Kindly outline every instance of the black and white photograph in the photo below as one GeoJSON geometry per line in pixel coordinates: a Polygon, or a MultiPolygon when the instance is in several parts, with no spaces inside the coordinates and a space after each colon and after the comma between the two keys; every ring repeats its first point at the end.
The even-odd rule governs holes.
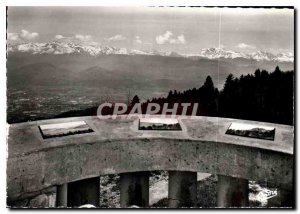
{"type": "Polygon", "coordinates": [[[41,134],[43,135],[43,138],[59,137],[60,136],[71,135],[83,133],[92,132],[92,129],[83,121],[77,121],[75,122],[70,122],[55,124],[50,124],[40,125],[41,134]]]}
{"type": "Polygon", "coordinates": [[[295,104],[296,79],[295,70],[295,35],[296,9],[290,6],[264,7],[152,6],[143,6],[6,6],[6,174],[6,206],[8,210],[37,208],[70,209],[188,209],[296,209],[295,104]]]}
{"type": "Polygon", "coordinates": [[[226,132],[226,134],[237,135],[246,137],[250,137],[264,139],[274,140],[275,130],[275,128],[271,127],[260,126],[245,124],[232,123],[226,132]]]}
{"type": "Polygon", "coordinates": [[[181,130],[181,127],[177,119],[169,118],[157,118],[154,117],[150,118],[143,118],[139,120],[139,129],[142,130],[181,130]]]}

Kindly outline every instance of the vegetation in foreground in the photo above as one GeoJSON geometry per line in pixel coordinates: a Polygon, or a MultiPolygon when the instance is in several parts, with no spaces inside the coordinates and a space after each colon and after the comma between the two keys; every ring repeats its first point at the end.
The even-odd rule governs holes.
{"type": "MultiPolygon", "coordinates": [[[[197,114],[199,116],[214,116],[241,119],[292,125],[294,124],[294,71],[281,71],[278,66],[273,72],[257,69],[254,74],[242,75],[239,77],[234,77],[231,73],[227,76],[223,90],[219,91],[214,85],[212,78],[208,76],[205,82],[201,87],[191,89],[181,92],[175,90],[171,90],[167,97],[155,98],[149,99],[141,105],[143,113],[146,111],[148,103],[157,103],[162,106],[165,103],[169,103],[169,109],[175,103],[199,103],[197,114]]],[[[80,116],[89,116],[96,115],[98,106],[83,110],[75,111],[70,111],[56,116],[56,118],[80,116]]],[[[131,106],[141,101],[136,94],[131,102],[131,106]]],[[[104,114],[108,115],[112,114],[113,108],[105,110],[104,114]]],[[[127,114],[131,109],[129,106],[127,114]]],[[[180,108],[178,112],[180,115],[180,108]]]]}

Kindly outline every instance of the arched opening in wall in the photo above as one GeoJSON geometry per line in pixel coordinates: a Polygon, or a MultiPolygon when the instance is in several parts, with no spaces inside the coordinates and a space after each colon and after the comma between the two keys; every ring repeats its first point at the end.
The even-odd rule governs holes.
{"type": "MultiPolygon", "coordinates": [[[[149,207],[168,207],[168,171],[150,171],[149,174],[149,207]]],[[[120,184],[121,180],[120,174],[111,174],[107,175],[100,176],[100,207],[105,208],[121,208],[120,188],[120,184]]]]}
{"type": "Polygon", "coordinates": [[[111,174],[107,175],[104,175],[100,176],[100,207],[103,208],[120,208],[120,175],[118,174],[111,174]]]}
{"type": "Polygon", "coordinates": [[[218,178],[217,180],[217,175],[214,175],[207,173],[198,172],[197,175],[197,207],[209,208],[210,207],[217,207],[217,184],[218,178]]]}
{"type": "Polygon", "coordinates": [[[149,184],[149,206],[152,207],[168,207],[168,189],[169,179],[169,175],[168,171],[152,171],[151,173],[150,171],[149,184]]]}

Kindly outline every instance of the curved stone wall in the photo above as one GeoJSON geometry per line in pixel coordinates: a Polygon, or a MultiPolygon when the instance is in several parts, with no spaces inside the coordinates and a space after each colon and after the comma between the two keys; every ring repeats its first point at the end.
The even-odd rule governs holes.
{"type": "Polygon", "coordinates": [[[127,119],[120,117],[115,120],[108,119],[100,120],[96,117],[81,117],[38,121],[11,125],[9,129],[8,146],[7,174],[8,200],[15,200],[27,197],[48,187],[107,174],[142,171],[167,170],[203,172],[255,180],[265,180],[277,186],[293,186],[293,165],[294,161],[293,150],[294,140],[293,127],[289,126],[223,118],[203,117],[195,117],[191,119],[179,119],[183,131],[138,131],[138,117],[127,119]],[[83,119],[95,132],[90,133],[47,139],[43,139],[38,128],[39,125],[71,121],[82,121],[83,119]],[[249,138],[230,135],[224,135],[231,122],[273,126],[276,130],[274,141],[249,138]]]}

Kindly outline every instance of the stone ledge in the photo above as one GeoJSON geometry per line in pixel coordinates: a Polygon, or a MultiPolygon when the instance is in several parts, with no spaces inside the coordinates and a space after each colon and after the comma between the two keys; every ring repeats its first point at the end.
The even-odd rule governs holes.
{"type": "Polygon", "coordinates": [[[293,185],[293,146],[294,142],[293,127],[275,124],[261,123],[253,121],[246,121],[248,123],[264,125],[270,125],[276,127],[275,141],[261,140],[235,136],[225,135],[225,131],[231,122],[246,122],[244,121],[224,118],[197,117],[190,120],[184,119],[179,119],[184,131],[137,131],[137,117],[130,120],[100,120],[95,117],[84,117],[82,118],[71,118],[40,121],[11,125],[9,129],[8,146],[7,175],[8,198],[12,200],[24,198],[30,193],[40,191],[45,188],[101,175],[140,171],[167,170],[202,172],[231,176],[254,180],[267,180],[277,185],[293,185]],[[40,124],[85,120],[95,132],[91,133],[43,140],[37,128],[40,124]]]}

